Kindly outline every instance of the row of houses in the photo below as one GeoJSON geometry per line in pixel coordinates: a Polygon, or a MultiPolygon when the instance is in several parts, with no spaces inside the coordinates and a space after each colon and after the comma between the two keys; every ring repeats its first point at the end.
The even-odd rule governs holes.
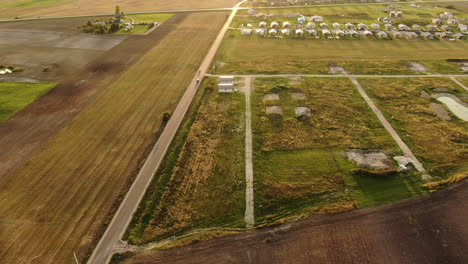
{"type": "Polygon", "coordinates": [[[421,38],[426,39],[457,39],[461,40],[465,39],[465,35],[460,33],[434,32],[419,32],[419,34],[413,31],[400,30],[391,30],[387,31],[379,30],[371,31],[367,29],[365,30],[359,30],[325,29],[320,30],[314,29],[298,29],[292,30],[288,28],[278,29],[273,28],[267,29],[262,28],[256,29],[241,29],[241,33],[244,35],[252,35],[254,32],[260,36],[276,37],[281,35],[284,36],[307,37],[319,37],[320,33],[325,38],[341,38],[345,37],[358,38],[364,37],[365,38],[371,38],[375,37],[381,39],[393,38],[402,39],[417,39],[421,38]]]}
{"type": "MultiPolygon", "coordinates": [[[[315,22],[309,22],[304,26],[295,24],[297,25],[293,26],[297,29],[305,29],[310,30],[315,29],[319,27],[322,29],[327,29],[327,30],[331,28],[335,30],[343,29],[350,30],[381,30],[381,25],[376,23],[372,23],[369,28],[365,23],[359,23],[355,25],[351,23],[342,24],[335,22],[330,26],[324,22],[320,23],[318,27],[315,22]]],[[[399,24],[395,26],[391,24],[384,24],[383,29],[387,31],[392,31],[397,30],[404,31],[408,31],[412,30],[417,31],[439,31],[439,30],[448,32],[451,31],[451,27],[447,25],[443,25],[438,28],[434,25],[430,24],[423,26],[425,27],[415,24],[414,23],[411,27],[407,25],[403,24],[399,24]]],[[[273,21],[268,25],[266,21],[259,22],[259,28],[265,29],[263,28],[277,29],[281,28],[279,22],[273,21]]],[[[468,33],[468,29],[466,25],[460,24],[456,27],[463,33],[468,33]]],[[[290,22],[286,21],[281,24],[283,29],[290,29],[293,27],[290,22]]],[[[251,24],[247,24],[248,29],[253,27],[251,24]]]]}

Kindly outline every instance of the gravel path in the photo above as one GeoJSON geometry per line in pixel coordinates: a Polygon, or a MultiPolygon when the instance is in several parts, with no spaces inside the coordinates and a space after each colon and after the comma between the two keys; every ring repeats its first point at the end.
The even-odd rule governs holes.
{"type": "Polygon", "coordinates": [[[246,105],[246,124],[245,133],[246,131],[245,140],[245,148],[246,170],[246,201],[245,220],[247,228],[252,228],[254,224],[254,203],[253,180],[253,173],[252,150],[252,138],[251,115],[251,104],[250,99],[252,78],[246,77],[244,80],[244,86],[246,105]]]}

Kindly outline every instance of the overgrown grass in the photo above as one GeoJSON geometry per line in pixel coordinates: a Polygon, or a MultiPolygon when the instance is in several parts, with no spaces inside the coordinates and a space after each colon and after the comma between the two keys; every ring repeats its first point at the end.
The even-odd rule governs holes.
{"type": "Polygon", "coordinates": [[[132,22],[131,17],[137,23],[146,23],[159,22],[161,23],[167,20],[173,16],[174,16],[174,13],[161,13],[153,14],[147,13],[149,14],[130,14],[126,16],[126,22],[132,22]]]}
{"type": "Polygon", "coordinates": [[[151,241],[182,233],[190,229],[211,227],[218,226],[243,227],[243,215],[245,208],[244,196],[245,188],[244,178],[243,133],[243,122],[244,100],[242,95],[238,93],[230,94],[218,94],[216,90],[215,78],[204,81],[201,88],[185,122],[177,135],[163,164],[163,168],[156,174],[156,180],[146,195],[139,213],[130,230],[129,240],[133,243],[138,243],[151,241]]]}
{"type": "Polygon", "coordinates": [[[468,86],[468,77],[466,77],[460,78],[462,77],[458,78],[457,79],[466,86],[468,86]]]}
{"type": "Polygon", "coordinates": [[[434,99],[426,99],[420,96],[423,90],[429,94],[436,93],[435,88],[445,88],[447,92],[455,95],[462,99],[467,93],[456,84],[449,79],[443,78],[408,78],[388,79],[370,78],[368,79],[360,79],[360,82],[377,104],[380,109],[402,138],[409,146],[431,175],[445,178],[458,172],[467,171],[468,167],[465,146],[468,139],[468,125],[463,121],[458,119],[449,112],[453,120],[447,121],[440,118],[429,108],[431,103],[440,103],[434,99]]]}
{"type": "Polygon", "coordinates": [[[24,108],[31,103],[41,96],[45,94],[50,90],[57,84],[53,83],[26,83],[4,82],[0,82],[0,124],[7,120],[17,112],[24,108]]]}
{"type": "Polygon", "coordinates": [[[395,155],[400,155],[400,150],[370,110],[348,79],[334,78],[305,78],[302,82],[285,78],[257,78],[253,95],[253,123],[256,218],[257,225],[263,225],[296,215],[337,212],[359,207],[373,206],[410,197],[422,193],[418,179],[414,174],[400,175],[379,179],[366,176],[351,175],[350,170],[355,168],[355,164],[342,157],[342,152],[347,148],[377,149],[390,150],[395,155]],[[283,118],[279,120],[271,120],[267,118],[264,108],[269,105],[280,105],[283,110],[283,118]],[[305,106],[311,108],[312,116],[310,121],[299,121],[295,118],[294,107],[305,106]],[[280,94],[280,101],[264,101],[264,96],[269,93],[280,94]],[[292,99],[291,93],[301,91],[306,94],[307,100],[292,99]],[[270,90],[278,85],[288,87],[278,91],[270,90]]]}

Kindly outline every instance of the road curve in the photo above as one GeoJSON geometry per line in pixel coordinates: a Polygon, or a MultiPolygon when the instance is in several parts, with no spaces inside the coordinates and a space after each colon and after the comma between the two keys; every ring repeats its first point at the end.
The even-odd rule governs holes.
{"type": "Polygon", "coordinates": [[[237,7],[245,1],[245,0],[235,6],[200,67],[200,74],[196,73],[170,119],[165,128],[147,159],[118,209],[112,220],[87,263],[90,264],[102,264],[110,262],[114,247],[121,243],[121,239],[132,218],[132,217],[161,162],[187,111],[194,97],[198,87],[198,79],[203,78],[211,63],[216,53],[229,26],[237,11],[237,7]]]}

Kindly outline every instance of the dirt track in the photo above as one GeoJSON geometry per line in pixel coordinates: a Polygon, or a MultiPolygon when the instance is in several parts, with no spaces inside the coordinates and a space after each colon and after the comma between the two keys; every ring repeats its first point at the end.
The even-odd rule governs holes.
{"type": "MultiPolygon", "coordinates": [[[[131,36],[99,57],[89,64],[82,70],[68,77],[50,92],[19,112],[15,116],[5,123],[0,125],[0,161],[0,184],[9,175],[42,147],[61,129],[87,105],[96,95],[105,91],[111,83],[117,79],[125,70],[135,63],[162,39],[166,35],[171,32],[173,25],[182,20],[185,14],[181,14],[173,17],[150,34],[146,36],[131,36]]],[[[21,24],[26,28],[33,26],[30,22],[21,24]]],[[[51,25],[50,21],[39,22],[51,25]]],[[[14,28],[21,28],[19,24],[14,28]]]]}
{"type": "Polygon", "coordinates": [[[353,211],[335,215],[309,218],[292,224],[212,240],[160,252],[153,255],[136,257],[124,263],[160,263],[300,263],[451,263],[468,263],[468,255],[466,249],[468,245],[468,211],[465,204],[468,197],[468,179],[446,189],[428,196],[420,197],[384,206],[353,211]]]}

